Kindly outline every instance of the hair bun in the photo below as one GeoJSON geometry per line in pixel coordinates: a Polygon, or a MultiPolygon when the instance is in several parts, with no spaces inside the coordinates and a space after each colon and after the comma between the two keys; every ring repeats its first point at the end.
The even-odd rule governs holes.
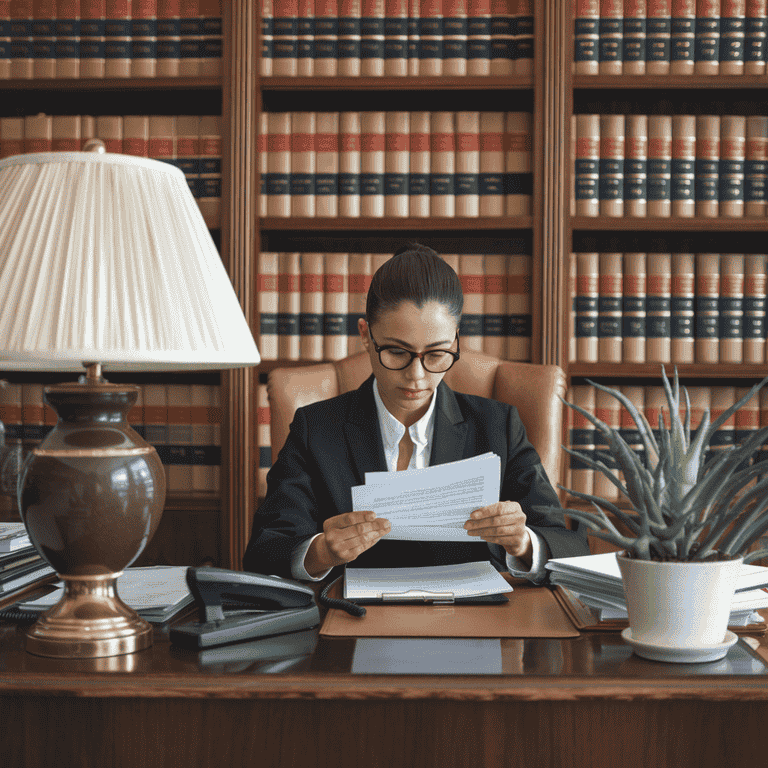
{"type": "Polygon", "coordinates": [[[414,241],[410,241],[406,245],[402,246],[396,251],[394,252],[393,256],[397,256],[402,254],[411,252],[416,253],[428,254],[439,258],[440,256],[435,250],[427,246],[414,241]]]}

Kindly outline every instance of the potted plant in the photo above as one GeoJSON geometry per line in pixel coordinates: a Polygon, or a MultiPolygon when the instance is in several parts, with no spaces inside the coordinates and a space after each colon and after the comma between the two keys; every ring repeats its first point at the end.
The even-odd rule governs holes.
{"type": "Polygon", "coordinates": [[[749,465],[750,456],[768,439],[768,427],[756,431],[740,444],[706,455],[707,448],[717,429],[768,381],[768,376],[712,423],[707,409],[698,428],[691,435],[689,395],[684,387],[685,417],[681,418],[681,393],[676,368],[672,387],[662,367],[662,377],[670,414],[669,430],[660,414],[657,440],[644,416],[621,392],[594,382],[589,383],[619,400],[632,416],[641,437],[646,457],[644,462],[617,431],[577,405],[566,403],[594,424],[608,441],[608,456],[598,451],[594,458],[585,452],[565,448],[566,452],[607,477],[630,503],[629,511],[597,496],[563,488],[573,496],[591,503],[595,511],[572,509],[551,512],[583,522],[598,537],[622,548],[617,553],[626,599],[630,627],[621,634],[640,656],[662,660],[695,661],[721,659],[737,638],[727,630],[732,599],[741,565],[768,555],[766,547],[747,553],[768,529],[768,466],[749,465]],[[608,467],[614,462],[623,473],[623,481],[608,467]],[[620,531],[606,513],[613,515],[626,530],[620,531]]]}

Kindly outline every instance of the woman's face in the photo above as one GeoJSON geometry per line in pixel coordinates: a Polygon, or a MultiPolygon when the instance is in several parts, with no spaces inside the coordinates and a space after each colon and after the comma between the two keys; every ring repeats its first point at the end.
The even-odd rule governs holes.
{"type": "MultiPolygon", "coordinates": [[[[394,345],[406,350],[420,352],[441,349],[456,351],[457,322],[444,305],[438,302],[428,302],[420,309],[410,301],[403,301],[394,309],[383,313],[372,325],[370,331],[379,347],[394,345]]],[[[363,344],[368,352],[382,401],[393,416],[406,426],[410,426],[420,419],[428,409],[432,395],[445,374],[427,372],[419,359],[415,358],[407,368],[400,370],[391,370],[383,367],[375,349],[366,321],[362,318],[359,322],[359,330],[363,344]]]]}

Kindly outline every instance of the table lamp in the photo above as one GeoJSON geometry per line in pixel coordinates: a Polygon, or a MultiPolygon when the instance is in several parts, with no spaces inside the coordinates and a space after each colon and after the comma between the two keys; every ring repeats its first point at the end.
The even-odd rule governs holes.
{"type": "Polygon", "coordinates": [[[19,508],[33,544],[65,583],[64,597],[27,632],[26,650],[41,656],[69,658],[101,657],[132,653],[152,644],[151,626],[118,598],[115,580],[137,558],[157,528],[166,498],[164,470],[157,454],[127,423],[127,414],[139,394],[136,386],[108,383],[101,371],[156,371],[221,369],[256,365],[261,358],[222,261],[182,171],[161,161],[104,152],[103,142],[91,140],[82,152],[29,153],[0,160],[0,371],[83,371],[79,380],[45,387],[44,398],[59,416],[55,428],[26,457],[18,487],[19,508]]]}

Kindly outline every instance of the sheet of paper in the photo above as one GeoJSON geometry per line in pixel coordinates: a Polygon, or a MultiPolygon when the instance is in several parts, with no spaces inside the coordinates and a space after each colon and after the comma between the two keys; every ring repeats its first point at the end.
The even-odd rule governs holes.
{"type": "Polygon", "coordinates": [[[390,532],[381,538],[416,540],[451,541],[479,541],[478,537],[471,537],[463,527],[471,512],[499,500],[500,472],[500,458],[497,454],[489,453],[481,456],[426,468],[398,472],[368,473],[366,485],[352,487],[353,511],[373,510],[377,516],[389,520],[392,526],[390,532]],[[373,475],[374,483],[368,482],[368,475],[373,475]]]}
{"type": "Polygon", "coordinates": [[[366,599],[379,599],[385,594],[399,595],[411,593],[416,597],[451,593],[454,598],[510,593],[513,589],[489,561],[479,561],[452,565],[403,568],[379,568],[365,569],[345,568],[344,596],[349,599],[361,598],[366,599]]]}

